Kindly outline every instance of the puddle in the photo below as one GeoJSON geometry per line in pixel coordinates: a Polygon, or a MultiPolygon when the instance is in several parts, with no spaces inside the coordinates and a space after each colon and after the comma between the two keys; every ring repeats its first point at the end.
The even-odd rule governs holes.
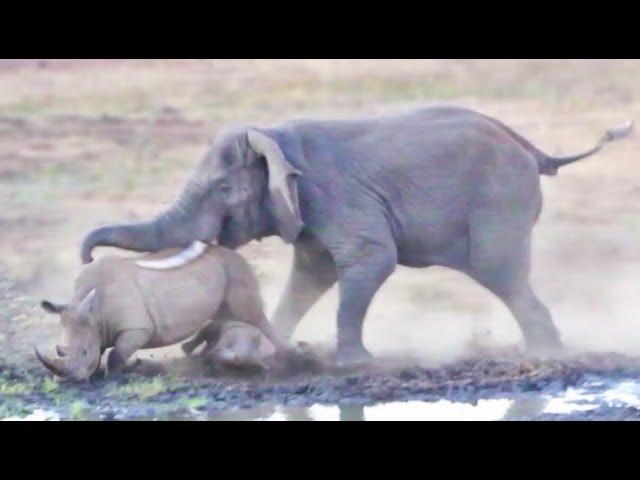
{"type": "MultiPolygon", "coordinates": [[[[315,405],[307,409],[306,413],[310,420],[321,421],[432,421],[483,421],[500,420],[505,414],[512,402],[507,399],[497,399],[495,400],[480,400],[477,405],[452,402],[445,400],[434,402],[422,402],[418,401],[404,402],[393,402],[370,406],[327,406],[315,405]]],[[[268,421],[289,420],[289,416],[286,408],[282,408],[273,415],[264,419],[268,421]]]]}
{"type": "Polygon", "coordinates": [[[370,406],[342,406],[314,405],[308,408],[277,406],[267,411],[260,409],[237,410],[232,412],[211,413],[199,416],[196,414],[192,419],[219,421],[232,420],[277,421],[469,421],[523,420],[530,419],[543,414],[555,414],[559,415],[591,411],[603,406],[614,407],[640,407],[640,382],[635,380],[626,380],[614,383],[599,381],[588,382],[579,388],[569,388],[564,393],[554,395],[524,394],[510,398],[482,399],[474,404],[444,400],[433,402],[412,401],[383,403],[370,406]]]}
{"type": "MultiPolygon", "coordinates": [[[[265,405],[250,409],[234,409],[224,411],[189,409],[160,414],[156,412],[143,417],[128,415],[125,408],[114,419],[141,420],[197,420],[220,421],[472,421],[527,420],[543,415],[564,416],[581,419],[580,413],[595,410],[601,407],[618,408],[640,408],[640,381],[633,379],[617,381],[597,377],[584,382],[581,386],[560,392],[524,393],[508,397],[481,399],[474,403],[456,402],[444,399],[432,402],[414,401],[391,402],[372,405],[327,405],[317,404],[310,407],[294,407],[278,405],[265,405]]],[[[37,409],[27,416],[5,418],[4,421],[47,421],[64,419],[55,411],[37,409]]],[[[100,416],[93,417],[86,418],[98,420],[100,416]]]]}
{"type": "Polygon", "coordinates": [[[39,409],[35,409],[31,414],[23,417],[11,417],[3,418],[2,421],[56,421],[60,420],[60,416],[56,412],[39,409]]]}
{"type": "Polygon", "coordinates": [[[211,413],[199,419],[215,421],[236,420],[271,421],[493,421],[503,419],[514,401],[507,399],[479,400],[476,405],[466,403],[443,400],[432,402],[411,401],[407,402],[392,402],[369,406],[350,405],[346,406],[316,405],[306,408],[279,406],[273,408],[270,412],[258,411],[251,409],[234,411],[232,415],[228,412],[217,414],[211,413]]]}

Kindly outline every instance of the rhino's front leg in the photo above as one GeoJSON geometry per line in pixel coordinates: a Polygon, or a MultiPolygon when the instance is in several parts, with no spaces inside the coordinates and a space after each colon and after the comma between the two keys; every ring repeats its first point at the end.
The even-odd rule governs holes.
{"type": "Polygon", "coordinates": [[[119,333],[116,339],[114,347],[108,357],[105,377],[116,374],[121,373],[126,364],[127,360],[138,350],[145,347],[151,338],[151,334],[147,330],[139,329],[134,330],[127,330],[119,333]]]}

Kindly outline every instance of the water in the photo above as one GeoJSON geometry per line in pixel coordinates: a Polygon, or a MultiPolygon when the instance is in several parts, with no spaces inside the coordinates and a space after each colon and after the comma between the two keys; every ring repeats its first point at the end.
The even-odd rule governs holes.
{"type": "Polygon", "coordinates": [[[2,419],[2,421],[55,421],[60,420],[59,414],[55,412],[40,409],[36,409],[30,414],[26,416],[22,417],[7,417],[2,419]]]}
{"type": "MultiPolygon", "coordinates": [[[[505,399],[498,399],[494,400],[482,400],[476,405],[452,402],[445,400],[434,402],[413,401],[409,402],[392,402],[369,406],[338,406],[316,405],[305,409],[286,407],[276,407],[275,412],[267,416],[253,415],[247,411],[247,419],[267,421],[282,421],[299,420],[322,421],[385,421],[390,420],[399,421],[458,420],[500,420],[508,409],[512,401],[505,399]]],[[[216,419],[212,416],[211,421],[216,419]]]]}
{"type": "MultiPolygon", "coordinates": [[[[603,406],[625,408],[629,407],[640,408],[640,380],[630,379],[619,381],[612,381],[601,378],[594,378],[577,388],[569,388],[563,392],[522,394],[510,397],[501,398],[481,399],[474,403],[454,402],[444,399],[433,402],[414,401],[382,403],[370,406],[354,405],[323,405],[319,404],[304,408],[298,407],[265,405],[257,408],[210,412],[202,412],[196,409],[158,416],[154,420],[199,420],[222,421],[238,420],[259,421],[485,421],[530,419],[545,414],[567,415],[579,412],[587,412],[603,406]]],[[[6,421],[40,421],[61,420],[60,414],[53,411],[38,409],[26,416],[5,418],[6,421]]]]}
{"type": "Polygon", "coordinates": [[[277,421],[481,421],[516,420],[545,413],[569,413],[583,407],[579,405],[571,405],[562,401],[547,408],[550,403],[547,399],[536,397],[524,397],[517,399],[509,399],[505,398],[481,400],[474,404],[444,400],[433,402],[412,401],[383,403],[370,406],[340,406],[316,405],[306,408],[275,406],[272,411],[267,413],[251,409],[204,415],[199,418],[195,414],[195,419],[219,421],[232,420],[277,421]],[[565,411],[559,412],[563,406],[565,411]]]}
{"type": "Polygon", "coordinates": [[[555,394],[524,394],[509,398],[482,399],[475,403],[453,402],[445,399],[434,402],[411,401],[383,403],[370,406],[344,405],[316,405],[306,408],[279,406],[199,415],[194,412],[194,419],[211,420],[298,421],[302,420],[311,421],[485,421],[529,419],[544,414],[552,414],[565,415],[577,412],[585,412],[596,409],[601,406],[618,407],[633,407],[640,408],[640,381],[630,379],[613,383],[599,380],[588,381],[578,388],[569,388],[563,392],[555,394]]]}

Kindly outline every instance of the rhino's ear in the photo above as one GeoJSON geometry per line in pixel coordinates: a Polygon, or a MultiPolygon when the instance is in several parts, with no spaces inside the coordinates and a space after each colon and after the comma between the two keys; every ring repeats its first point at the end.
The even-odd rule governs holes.
{"type": "Polygon", "coordinates": [[[69,307],[65,304],[58,304],[44,300],[41,302],[41,306],[46,312],[54,314],[59,314],[61,313],[69,307]]]}
{"type": "Polygon", "coordinates": [[[77,311],[82,315],[88,315],[93,312],[94,306],[94,301],[96,294],[96,289],[94,288],[88,292],[86,296],[78,303],[77,311]]]}

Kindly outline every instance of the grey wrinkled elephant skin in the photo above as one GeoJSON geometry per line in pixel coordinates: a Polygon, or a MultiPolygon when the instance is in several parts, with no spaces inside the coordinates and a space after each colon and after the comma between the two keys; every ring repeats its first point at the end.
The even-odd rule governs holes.
{"type": "Polygon", "coordinates": [[[531,233],[542,207],[539,174],[553,175],[562,166],[598,152],[605,143],[628,135],[632,125],[608,131],[595,148],[576,155],[556,158],[545,154],[499,121],[468,109],[453,107],[430,107],[399,114],[349,120],[315,120],[293,121],[266,128],[238,127],[223,131],[205,155],[175,204],[150,222],[102,227],[88,234],[83,244],[82,259],[87,263],[95,246],[108,245],[140,251],[155,251],[169,247],[185,247],[195,240],[210,242],[214,239],[232,249],[264,236],[277,235],[294,245],[294,262],[286,290],[274,314],[274,323],[281,333],[290,336],[298,322],[323,293],[338,280],[340,299],[338,313],[338,360],[347,364],[370,357],[362,342],[362,322],[374,294],[399,263],[411,267],[446,266],[465,273],[499,297],[507,305],[520,326],[528,347],[534,351],[558,350],[562,343],[548,310],[529,287],[531,233]]]}

